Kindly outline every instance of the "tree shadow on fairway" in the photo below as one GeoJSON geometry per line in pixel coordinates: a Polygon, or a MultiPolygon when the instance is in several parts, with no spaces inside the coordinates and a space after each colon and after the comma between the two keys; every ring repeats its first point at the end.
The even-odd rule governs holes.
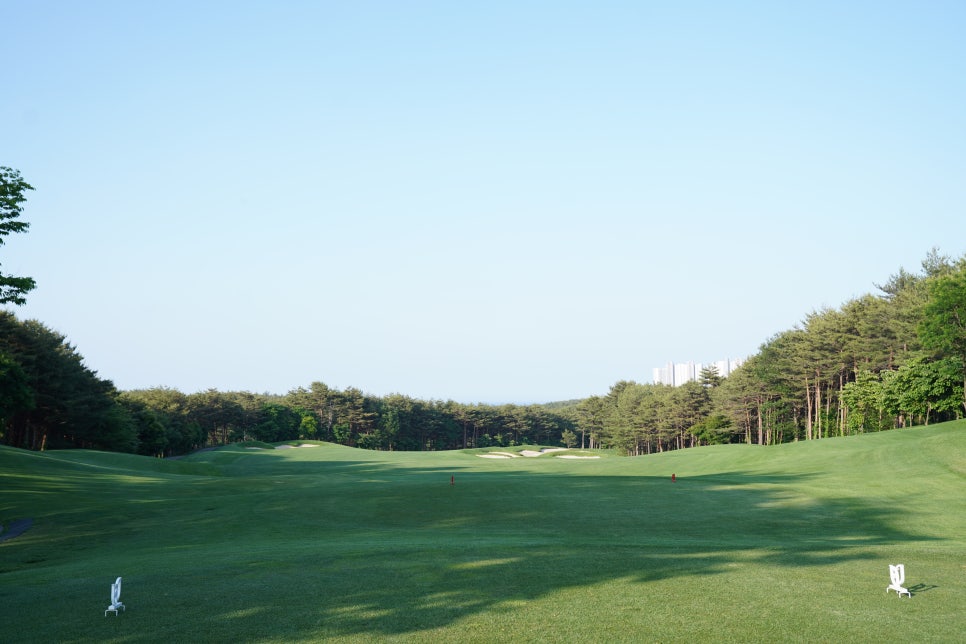
{"type": "Polygon", "coordinates": [[[477,463],[427,459],[341,452],[333,459],[313,460],[303,455],[242,454],[179,467],[218,475],[122,474],[109,468],[59,466],[40,476],[32,470],[9,480],[17,485],[0,491],[6,511],[38,519],[30,533],[0,545],[0,574],[32,581],[13,594],[0,585],[8,618],[0,626],[0,640],[35,629],[37,641],[316,641],[331,638],[439,638],[438,630],[467,622],[492,624],[537,619],[548,634],[555,627],[545,611],[535,618],[528,608],[576,601],[584,611],[600,595],[607,608],[622,601],[635,611],[648,603],[655,587],[695,595],[701,603],[721,592],[741,594],[752,584],[800,589],[825,575],[822,567],[871,558],[877,546],[930,539],[911,532],[896,514],[914,508],[822,486],[827,475],[756,475],[738,472],[680,478],[613,475],[613,468],[595,469],[550,460],[477,463]],[[109,581],[124,576],[126,611],[121,619],[89,620],[103,611],[109,581]],[[58,575],[67,566],[70,591],[57,584],[57,601],[72,608],[53,621],[37,617],[51,601],[44,575],[58,575]],[[97,585],[105,596],[93,597],[85,576],[103,576],[105,566],[112,569],[97,585]]]}
{"type": "Polygon", "coordinates": [[[299,560],[285,562],[278,584],[298,590],[267,595],[240,583],[236,597],[219,617],[227,629],[263,629],[259,615],[300,606],[301,615],[290,615],[285,624],[290,636],[391,636],[436,629],[484,612],[511,613],[530,602],[570,589],[580,589],[617,580],[639,586],[642,599],[649,583],[672,579],[705,584],[742,566],[759,566],[767,579],[794,577],[802,569],[870,558],[873,546],[929,538],[907,532],[892,522],[894,510],[856,497],[804,494],[806,476],[762,476],[733,473],[691,478],[674,484],[663,478],[466,472],[455,486],[441,484],[439,470],[409,469],[403,478],[387,470],[342,505],[313,503],[302,498],[275,502],[272,510],[305,518],[289,525],[279,544],[280,552],[301,552],[299,560]],[[291,544],[311,539],[313,554],[291,544]]]}

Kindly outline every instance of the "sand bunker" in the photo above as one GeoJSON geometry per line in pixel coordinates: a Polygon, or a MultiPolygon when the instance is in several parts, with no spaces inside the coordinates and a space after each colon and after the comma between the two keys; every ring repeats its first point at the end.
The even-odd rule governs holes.
{"type": "Polygon", "coordinates": [[[519,453],[525,457],[538,457],[544,454],[555,452],[563,451],[567,451],[567,448],[545,448],[538,451],[528,450],[524,450],[519,453]]]}
{"type": "MultiPolygon", "coordinates": [[[[568,451],[568,448],[545,448],[538,451],[532,450],[523,450],[518,453],[504,452],[489,452],[482,454],[476,455],[483,458],[510,458],[527,457],[532,458],[555,452],[568,451]]],[[[598,456],[560,455],[556,458],[581,459],[594,459],[601,458],[598,456]]]]}

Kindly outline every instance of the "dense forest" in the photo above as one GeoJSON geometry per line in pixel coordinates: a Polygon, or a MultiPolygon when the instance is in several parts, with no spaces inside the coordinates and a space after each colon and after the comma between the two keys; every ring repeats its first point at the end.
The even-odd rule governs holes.
{"type": "MultiPolygon", "coordinates": [[[[955,260],[932,250],[916,274],[901,269],[876,288],[880,292],[850,300],[837,309],[814,310],[796,327],[766,340],[755,355],[724,379],[712,368],[703,370],[700,380],[677,387],[619,381],[606,393],[581,400],[541,405],[491,405],[419,400],[398,393],[380,398],[350,387],[341,391],[316,382],[283,395],[209,391],[187,394],[166,387],[122,392],[84,365],[83,358],[63,335],[34,320],[21,321],[10,311],[0,311],[0,443],[35,450],[78,447],[164,456],[183,454],[199,448],[241,441],[325,440],[373,450],[432,450],[529,444],[615,449],[633,455],[718,443],[743,442],[764,445],[860,433],[961,418],[966,410],[966,256],[955,260]]],[[[25,191],[32,189],[14,170],[0,167],[0,247],[6,234],[26,231],[27,224],[19,219],[25,191]]],[[[0,275],[0,304],[23,305],[33,279],[0,275]]]]}

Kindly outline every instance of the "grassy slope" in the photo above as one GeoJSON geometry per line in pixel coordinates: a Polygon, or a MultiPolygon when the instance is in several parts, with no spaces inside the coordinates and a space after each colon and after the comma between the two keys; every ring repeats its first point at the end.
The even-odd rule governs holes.
{"type": "Polygon", "coordinates": [[[173,461],[83,451],[36,453],[0,448],[0,524],[31,516],[33,529],[0,545],[0,641],[124,642],[401,641],[877,641],[887,637],[916,641],[960,641],[966,624],[966,421],[925,428],[773,447],[721,446],[634,458],[607,457],[595,460],[477,458],[478,451],[431,453],[381,453],[331,446],[282,450],[223,449],[173,461]],[[904,563],[912,600],[885,595],[889,563],[904,563]],[[124,576],[122,599],[130,608],[117,618],[103,616],[112,580],[124,576]]]}

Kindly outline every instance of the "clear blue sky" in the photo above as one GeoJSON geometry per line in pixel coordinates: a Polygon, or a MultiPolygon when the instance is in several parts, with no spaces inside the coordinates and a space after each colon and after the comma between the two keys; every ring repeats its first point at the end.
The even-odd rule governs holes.
{"type": "Polygon", "coordinates": [[[189,393],[209,388],[279,393],[319,380],[333,387],[465,402],[545,402],[603,394],[620,379],[648,382],[655,365],[751,355],[773,334],[794,327],[811,311],[871,292],[901,267],[916,273],[932,246],[956,258],[966,252],[966,10],[964,2],[103,2],[1,1],[0,57],[4,62],[0,164],[17,168],[36,189],[25,206],[30,232],[9,238],[0,251],[3,273],[34,276],[39,286],[16,312],[66,334],[93,369],[122,389],[167,386],[189,393]]]}

